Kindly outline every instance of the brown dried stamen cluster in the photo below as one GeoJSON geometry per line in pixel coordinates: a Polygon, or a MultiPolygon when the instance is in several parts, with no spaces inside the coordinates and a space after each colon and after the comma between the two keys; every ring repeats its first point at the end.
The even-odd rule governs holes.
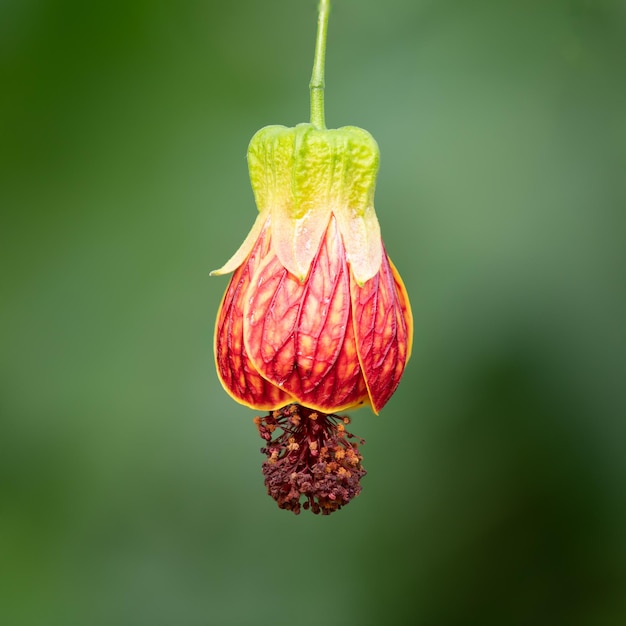
{"type": "Polygon", "coordinates": [[[367,473],[361,466],[362,457],[359,453],[357,442],[347,440],[355,439],[362,445],[363,440],[346,431],[344,426],[350,422],[349,418],[323,414],[297,404],[291,404],[262,417],[256,417],[254,421],[261,436],[268,444],[260,450],[269,458],[262,465],[268,494],[277,501],[279,507],[299,514],[302,507],[318,514],[327,515],[339,509],[361,492],[360,479],[367,473]]]}

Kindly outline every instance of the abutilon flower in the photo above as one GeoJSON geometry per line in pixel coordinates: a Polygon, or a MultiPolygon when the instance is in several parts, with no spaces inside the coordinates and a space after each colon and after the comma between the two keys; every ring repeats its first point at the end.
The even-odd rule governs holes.
{"type": "Polygon", "coordinates": [[[408,297],[401,278],[385,252],[373,203],[379,156],[377,144],[368,132],[354,126],[331,130],[324,128],[323,111],[317,124],[300,124],[293,128],[272,125],[259,130],[249,144],[248,159],[250,177],[259,214],[252,229],[237,252],[216,274],[234,272],[219,310],[215,332],[215,354],[218,377],[228,393],[241,404],[270,413],[255,420],[262,438],[266,441],[264,471],[266,486],[280,507],[299,513],[301,496],[312,512],[331,513],[360,492],[359,480],[364,474],[356,439],[345,431],[346,420],[335,413],[369,404],[377,414],[396,390],[410,355],[412,339],[412,318],[408,297]]]}
{"type": "Polygon", "coordinates": [[[411,317],[406,289],[384,250],[373,202],[379,151],[371,135],[355,126],[332,130],[317,130],[307,123],[293,128],[272,125],[259,131],[251,141],[248,156],[250,175],[259,212],[255,225],[239,250],[215,275],[234,271],[218,316],[215,338],[216,367],[223,386],[237,401],[256,409],[275,410],[293,402],[328,414],[368,404],[378,413],[395,391],[410,353],[411,317]]]}

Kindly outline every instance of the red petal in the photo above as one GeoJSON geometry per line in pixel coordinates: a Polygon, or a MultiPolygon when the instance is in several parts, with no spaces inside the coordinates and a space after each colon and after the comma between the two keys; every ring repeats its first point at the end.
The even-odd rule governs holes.
{"type": "Polygon", "coordinates": [[[359,287],[355,280],[351,280],[351,289],[358,354],[373,409],[377,414],[386,403],[397,388],[408,358],[410,335],[410,310],[403,286],[397,284],[387,256],[383,253],[383,259],[379,273],[359,287]],[[402,298],[398,295],[401,286],[402,298]]]}
{"type": "Polygon", "coordinates": [[[302,405],[329,413],[361,404],[367,399],[367,391],[360,372],[350,308],[349,274],[342,241],[332,216],[317,254],[312,263],[308,278],[302,283],[285,269],[275,255],[271,254],[262,262],[254,278],[244,310],[246,325],[244,337],[246,348],[254,365],[263,376],[289,393],[302,405]]]}
{"type": "Polygon", "coordinates": [[[234,399],[255,409],[270,410],[281,407],[293,400],[289,395],[262,377],[249,359],[245,349],[243,337],[244,323],[244,301],[252,276],[269,249],[269,231],[266,226],[261,233],[248,258],[233,274],[218,313],[215,336],[215,355],[218,375],[223,386],[234,399]]]}

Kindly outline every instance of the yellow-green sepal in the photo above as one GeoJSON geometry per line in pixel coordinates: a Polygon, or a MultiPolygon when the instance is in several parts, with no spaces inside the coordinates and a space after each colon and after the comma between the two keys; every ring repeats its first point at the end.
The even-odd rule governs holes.
{"type": "Polygon", "coordinates": [[[269,214],[271,221],[272,246],[284,267],[301,280],[305,279],[329,220],[331,213],[335,215],[342,235],[347,257],[356,280],[361,284],[376,274],[382,260],[382,242],[373,202],[379,159],[379,150],[375,141],[367,131],[351,126],[330,130],[314,128],[311,124],[300,124],[292,129],[282,126],[268,126],[257,132],[250,142],[248,157],[250,177],[258,209],[261,215],[269,214]]]}

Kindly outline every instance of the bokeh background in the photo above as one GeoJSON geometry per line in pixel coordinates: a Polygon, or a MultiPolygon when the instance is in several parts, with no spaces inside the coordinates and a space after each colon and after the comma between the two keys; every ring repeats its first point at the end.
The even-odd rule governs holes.
{"type": "Polygon", "coordinates": [[[228,279],[208,277],[239,245],[256,216],[245,159],[248,140],[262,125],[306,122],[316,18],[316,0],[162,1],[3,0],[0,6],[0,622],[6,626],[281,625],[620,625],[626,623],[626,280],[626,6],[620,0],[335,0],[328,34],[327,124],[364,126],[378,139],[382,155],[376,205],[385,240],[411,295],[416,323],[414,355],[395,396],[378,418],[366,409],[353,414],[353,430],[366,439],[364,491],[353,503],[328,519],[280,511],[264,491],[254,412],[230,401],[216,378],[211,347],[215,314],[228,279]]]}

